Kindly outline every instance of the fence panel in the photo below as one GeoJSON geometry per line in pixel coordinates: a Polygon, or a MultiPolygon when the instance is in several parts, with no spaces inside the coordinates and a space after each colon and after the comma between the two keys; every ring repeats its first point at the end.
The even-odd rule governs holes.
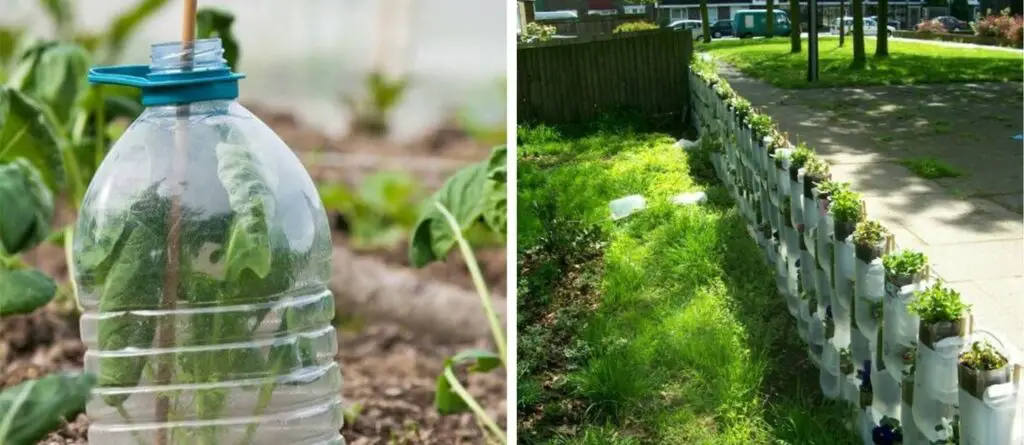
{"type": "Polygon", "coordinates": [[[553,124],[579,122],[592,119],[613,108],[623,107],[649,115],[684,112],[689,105],[688,67],[692,53],[691,33],[659,30],[520,46],[517,52],[518,64],[518,120],[523,121],[539,121],[553,124]]]}

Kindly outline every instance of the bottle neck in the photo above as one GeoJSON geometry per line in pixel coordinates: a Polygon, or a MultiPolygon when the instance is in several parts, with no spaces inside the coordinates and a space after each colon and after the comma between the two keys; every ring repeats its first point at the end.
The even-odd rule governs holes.
{"type": "Polygon", "coordinates": [[[229,69],[223,56],[224,52],[220,39],[201,39],[187,44],[183,42],[170,42],[152,45],[150,71],[150,75],[162,75],[186,72],[196,72],[221,69],[229,69]]]}

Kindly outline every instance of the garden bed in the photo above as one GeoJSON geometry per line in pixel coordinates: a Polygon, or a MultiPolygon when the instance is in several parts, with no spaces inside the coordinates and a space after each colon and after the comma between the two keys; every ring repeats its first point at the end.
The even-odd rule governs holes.
{"type": "MultiPolygon", "coordinates": [[[[339,360],[343,376],[342,395],[346,405],[346,424],[342,432],[350,445],[403,443],[428,444],[483,443],[483,438],[472,414],[441,417],[434,406],[434,388],[446,359],[461,349],[487,346],[486,336],[471,338],[446,336],[443,325],[427,331],[401,324],[406,320],[360,317],[339,325],[339,360]]],[[[379,160],[351,167],[337,174],[354,173],[354,183],[389,164],[389,157],[419,156],[455,167],[488,157],[489,149],[451,130],[443,130],[410,144],[400,145],[357,134],[343,141],[330,140],[301,126],[289,116],[257,110],[265,121],[297,152],[317,179],[338,169],[323,168],[307,156],[312,152],[341,154],[379,160]]],[[[63,369],[81,369],[85,347],[81,343],[73,304],[64,299],[28,315],[6,317],[0,323],[0,389],[63,369]]],[[[473,292],[472,280],[457,252],[447,260],[421,269],[410,269],[406,241],[355,253],[359,259],[415,277],[425,283],[434,283],[473,292]]],[[[503,372],[469,376],[469,390],[500,425],[505,426],[505,381],[503,372]]],[[[493,290],[496,306],[505,307],[505,249],[500,246],[478,248],[477,255],[485,280],[493,290]]],[[[68,277],[63,248],[44,243],[24,256],[27,261],[63,283],[68,277]]],[[[84,415],[42,440],[42,444],[85,444],[88,420],[84,415]]],[[[345,228],[336,226],[333,237],[336,248],[351,250],[345,228]]],[[[64,207],[59,207],[55,227],[72,222],[75,216],[64,207]]],[[[359,313],[362,308],[338,304],[342,314],[359,313]]],[[[415,169],[407,174],[422,182],[430,181],[415,169]]],[[[484,315],[477,310],[470,315],[486,326],[484,315]]],[[[441,315],[452,308],[434,308],[441,315]]],[[[428,194],[437,186],[424,186],[428,194]]]]}

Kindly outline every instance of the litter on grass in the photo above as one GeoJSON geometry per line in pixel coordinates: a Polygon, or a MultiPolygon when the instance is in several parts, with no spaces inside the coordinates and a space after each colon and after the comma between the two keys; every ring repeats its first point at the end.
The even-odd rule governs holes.
{"type": "Polygon", "coordinates": [[[636,212],[642,210],[646,207],[646,201],[644,197],[640,195],[632,195],[614,200],[609,203],[613,220],[618,220],[627,217],[636,212]]]}
{"type": "Polygon", "coordinates": [[[673,145],[678,148],[682,148],[685,150],[690,150],[697,147],[700,143],[700,139],[693,141],[684,138],[679,140],[673,145]]]}
{"type": "Polygon", "coordinates": [[[672,203],[680,205],[689,205],[698,204],[706,202],[707,198],[706,194],[701,191],[696,192],[684,193],[674,196],[672,199],[672,203]]]}

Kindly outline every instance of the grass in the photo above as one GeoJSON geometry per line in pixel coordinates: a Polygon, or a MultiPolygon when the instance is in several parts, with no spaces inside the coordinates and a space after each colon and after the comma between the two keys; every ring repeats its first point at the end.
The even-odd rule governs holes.
{"type": "Polygon", "coordinates": [[[698,50],[707,51],[731,64],[746,75],[763,80],[779,88],[810,88],[879,85],[899,85],[988,81],[1020,82],[1024,77],[1024,72],[1021,68],[1024,56],[1019,52],[977,48],[949,47],[929,43],[889,41],[889,58],[874,58],[875,38],[866,38],[867,65],[861,69],[851,69],[853,53],[852,42],[849,38],[841,49],[838,45],[838,38],[821,36],[819,40],[819,82],[815,84],[806,83],[807,56],[807,40],[803,40],[801,53],[791,54],[789,38],[738,40],[721,40],[698,46],[698,50]]]}
{"type": "Polygon", "coordinates": [[[518,236],[519,240],[518,333],[518,429],[521,444],[764,444],[839,445],[856,443],[853,435],[842,431],[850,409],[825,401],[817,390],[818,378],[774,284],[773,275],[723,188],[704,182],[710,167],[699,156],[689,157],[667,135],[624,122],[606,121],[588,128],[521,127],[519,131],[518,236]],[[647,197],[648,209],[612,223],[607,202],[636,192],[647,197]],[[705,189],[710,201],[700,206],[673,206],[669,200],[674,194],[705,189]]]}
{"type": "Polygon", "coordinates": [[[930,157],[919,157],[915,158],[902,159],[900,163],[918,176],[927,179],[955,178],[964,175],[961,171],[950,165],[938,159],[930,157]]]}

